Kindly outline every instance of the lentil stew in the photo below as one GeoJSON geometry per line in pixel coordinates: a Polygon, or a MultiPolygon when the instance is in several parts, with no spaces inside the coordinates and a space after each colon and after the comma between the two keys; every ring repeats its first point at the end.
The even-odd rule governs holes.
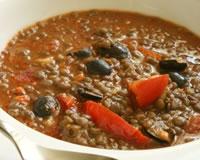
{"type": "Polygon", "coordinates": [[[195,140],[200,138],[200,38],[185,28],[159,18],[129,12],[104,10],[90,10],[88,11],[73,12],[53,17],[35,24],[17,33],[0,55],[0,104],[5,111],[26,125],[47,135],[66,141],[82,145],[100,148],[130,150],[163,147],[180,144],[195,140]]]}

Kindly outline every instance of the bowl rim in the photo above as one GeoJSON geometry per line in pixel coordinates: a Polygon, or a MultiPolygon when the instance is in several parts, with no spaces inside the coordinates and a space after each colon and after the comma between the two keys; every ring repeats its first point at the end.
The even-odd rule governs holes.
{"type": "MultiPolygon", "coordinates": [[[[151,155],[155,156],[156,155],[160,155],[159,158],[160,160],[160,156],[166,156],[170,153],[171,154],[173,154],[173,158],[177,158],[177,153],[172,153],[175,151],[180,151],[184,153],[188,152],[192,149],[193,154],[198,151],[197,148],[200,147],[200,140],[197,140],[190,142],[178,145],[160,148],[155,149],[139,150],[116,150],[104,149],[89,147],[81,145],[75,144],[61,140],[57,139],[41,133],[25,125],[17,120],[11,116],[6,112],[4,110],[0,109],[0,118],[6,121],[15,127],[18,131],[38,144],[49,148],[59,150],[66,151],[68,150],[75,151],[79,150],[80,152],[89,153],[93,153],[108,156],[112,156],[112,157],[125,159],[129,158],[140,158],[137,160],[146,160],[146,157],[149,157],[149,160],[156,160],[155,158],[151,157],[151,155]]],[[[118,8],[121,10],[124,10],[122,7],[122,9],[118,8]]],[[[130,11],[129,9],[124,11],[130,11]]],[[[83,10],[85,9],[81,9],[79,10],[83,10]]],[[[133,12],[137,12],[139,11],[135,11],[133,12]]],[[[48,18],[43,18],[46,19],[48,18]]]]}
{"type": "Polygon", "coordinates": [[[86,153],[91,153],[99,155],[109,156],[115,158],[123,158],[139,156],[139,158],[142,153],[142,156],[146,157],[152,155],[161,154],[165,155],[167,154],[171,154],[175,151],[185,150],[185,151],[189,150],[194,147],[198,148],[200,145],[200,139],[186,143],[173,146],[152,149],[130,150],[121,150],[115,149],[117,150],[108,149],[104,149],[86,146],[72,143],[49,136],[42,133],[27,126],[10,115],[5,111],[1,108],[0,109],[0,115],[1,119],[12,125],[19,133],[33,141],[37,144],[51,149],[63,151],[72,151],[76,152],[78,150],[79,152],[86,153]]]}

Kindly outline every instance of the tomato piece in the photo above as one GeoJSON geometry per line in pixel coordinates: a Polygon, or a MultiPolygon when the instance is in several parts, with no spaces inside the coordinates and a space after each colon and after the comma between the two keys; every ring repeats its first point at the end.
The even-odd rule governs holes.
{"type": "Polygon", "coordinates": [[[61,107],[64,111],[72,107],[76,104],[76,100],[75,97],[66,95],[67,94],[60,94],[56,97],[59,102],[61,106],[61,107]]]}
{"type": "Polygon", "coordinates": [[[22,95],[26,93],[25,89],[24,88],[19,86],[20,87],[16,87],[13,91],[12,89],[12,92],[18,95],[22,95]]]}
{"type": "Polygon", "coordinates": [[[130,38],[123,39],[121,42],[125,44],[129,49],[130,50],[135,50],[136,48],[136,46],[135,39],[133,39],[129,37],[130,38]]]}
{"type": "Polygon", "coordinates": [[[185,131],[188,133],[195,134],[196,133],[200,133],[200,115],[196,115],[198,116],[195,116],[191,118],[190,119],[188,123],[185,127],[185,131]]]}
{"type": "Polygon", "coordinates": [[[161,59],[161,55],[160,55],[157,53],[153,51],[146,49],[142,47],[139,47],[138,50],[143,54],[146,56],[149,56],[156,59],[160,61],[161,59]]]}
{"type": "Polygon", "coordinates": [[[138,80],[133,82],[128,85],[128,89],[130,93],[132,99],[136,106],[137,106],[140,108],[144,109],[151,104],[157,99],[161,96],[169,82],[169,78],[168,74],[164,74],[166,75],[159,75],[153,76],[148,79],[142,80],[138,80]]]}
{"type": "Polygon", "coordinates": [[[78,82],[85,80],[83,79],[85,79],[85,75],[82,73],[79,74],[74,77],[74,80],[78,82]]]}
{"type": "Polygon", "coordinates": [[[134,145],[135,147],[140,148],[145,148],[149,146],[151,144],[152,140],[144,135],[137,129],[132,126],[118,115],[115,113],[111,111],[101,104],[93,101],[86,101],[83,105],[83,110],[86,114],[90,115],[94,123],[100,128],[106,132],[107,132],[113,135],[114,137],[119,138],[128,142],[134,145]]]}
{"type": "Polygon", "coordinates": [[[21,96],[16,96],[14,99],[19,102],[24,104],[28,104],[30,101],[30,97],[27,95],[19,95],[21,96]]]}

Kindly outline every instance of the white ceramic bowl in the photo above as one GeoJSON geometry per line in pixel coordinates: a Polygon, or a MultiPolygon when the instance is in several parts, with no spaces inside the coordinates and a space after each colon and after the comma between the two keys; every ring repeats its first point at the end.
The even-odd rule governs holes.
{"type": "MultiPolygon", "coordinates": [[[[117,9],[134,11],[150,15],[158,16],[184,26],[199,35],[200,35],[200,0],[0,0],[0,51],[4,48],[9,39],[19,30],[35,22],[59,14],[71,11],[99,8],[106,9],[117,9]]],[[[131,159],[140,160],[176,160],[193,160],[200,156],[200,140],[177,146],[158,149],[148,150],[124,151],[99,149],[82,146],[58,140],[48,136],[44,135],[25,126],[11,117],[6,113],[0,110],[0,117],[14,126],[23,134],[38,144],[51,148],[61,150],[67,150],[106,155],[125,160],[131,159]]]]}

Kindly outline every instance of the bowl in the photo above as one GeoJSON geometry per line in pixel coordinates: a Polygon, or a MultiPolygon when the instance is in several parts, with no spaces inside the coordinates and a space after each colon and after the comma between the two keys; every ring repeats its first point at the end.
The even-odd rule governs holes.
{"type": "MultiPolygon", "coordinates": [[[[196,34],[200,35],[200,9],[200,0],[151,0],[83,0],[37,0],[0,0],[0,40],[0,52],[4,48],[6,44],[17,31],[35,22],[60,14],[72,11],[92,9],[114,9],[138,12],[149,15],[160,17],[186,27],[196,34]]],[[[33,141],[40,145],[53,149],[65,151],[66,150],[77,151],[86,153],[90,153],[114,157],[114,158],[126,160],[130,159],[145,160],[175,159],[178,160],[194,159],[200,155],[199,149],[200,147],[200,140],[180,145],[158,149],[140,150],[126,151],[116,150],[100,149],[83,146],[63,141],[44,135],[22,124],[10,116],[5,111],[0,110],[0,117],[15,127],[20,132],[33,141]]]]}

